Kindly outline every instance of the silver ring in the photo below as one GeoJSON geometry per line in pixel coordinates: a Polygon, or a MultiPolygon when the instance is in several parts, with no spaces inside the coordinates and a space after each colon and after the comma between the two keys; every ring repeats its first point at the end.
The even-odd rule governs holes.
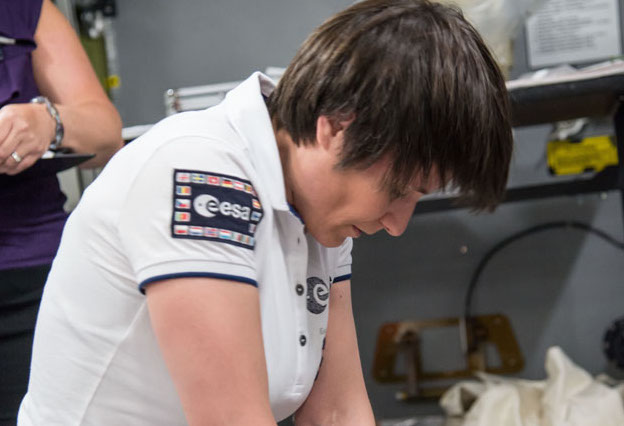
{"type": "Polygon", "coordinates": [[[22,161],[22,157],[15,151],[11,153],[11,157],[13,158],[16,163],[20,163],[22,161]]]}

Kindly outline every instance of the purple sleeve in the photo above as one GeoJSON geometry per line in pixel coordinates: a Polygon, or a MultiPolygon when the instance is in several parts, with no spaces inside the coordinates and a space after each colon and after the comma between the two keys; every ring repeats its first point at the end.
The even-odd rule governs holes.
{"type": "Polygon", "coordinates": [[[38,23],[42,7],[43,0],[0,0],[0,34],[14,38],[32,40],[38,23]]]}
{"type": "Polygon", "coordinates": [[[36,47],[34,36],[41,12],[42,0],[0,0],[0,35],[10,38],[18,39],[22,42],[17,45],[0,45],[0,107],[6,104],[26,102],[39,94],[34,78],[32,68],[31,53],[36,47]]]}

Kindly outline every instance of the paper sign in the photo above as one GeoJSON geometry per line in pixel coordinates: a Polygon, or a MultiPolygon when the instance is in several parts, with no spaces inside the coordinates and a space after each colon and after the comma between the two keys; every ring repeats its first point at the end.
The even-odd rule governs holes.
{"type": "Polygon", "coordinates": [[[526,28],[528,57],[530,67],[534,69],[567,63],[573,64],[608,59],[621,54],[621,41],[618,0],[547,0],[532,16],[527,19],[526,28]]]}

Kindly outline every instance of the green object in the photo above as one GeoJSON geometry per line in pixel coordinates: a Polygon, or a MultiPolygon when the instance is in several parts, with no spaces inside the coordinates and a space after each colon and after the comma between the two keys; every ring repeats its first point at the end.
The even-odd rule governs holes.
{"type": "Polygon", "coordinates": [[[109,76],[108,76],[106,55],[104,38],[101,36],[97,38],[93,39],[80,33],[79,38],[88,56],[98,78],[100,83],[110,97],[108,81],[109,76]]]}

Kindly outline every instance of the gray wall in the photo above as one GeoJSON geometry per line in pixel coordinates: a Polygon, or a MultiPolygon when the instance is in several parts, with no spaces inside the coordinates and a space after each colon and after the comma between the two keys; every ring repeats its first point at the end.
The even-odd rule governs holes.
{"type": "MultiPolygon", "coordinates": [[[[619,194],[611,192],[568,198],[563,197],[504,205],[491,215],[473,216],[462,210],[416,216],[403,237],[395,239],[382,235],[357,240],[354,251],[353,301],[365,374],[374,409],[380,418],[438,411],[435,404],[410,405],[394,402],[394,392],[402,386],[378,385],[370,376],[377,333],[382,323],[404,319],[421,319],[460,315],[465,290],[471,274],[484,253],[507,235],[543,222],[566,219],[587,222],[623,241],[623,214],[619,194]],[[469,248],[465,255],[459,250],[462,246],[469,248]]],[[[153,123],[164,116],[162,94],[168,88],[191,86],[243,79],[253,71],[270,66],[285,66],[309,31],[329,15],[351,2],[344,0],[303,1],[277,0],[257,2],[237,0],[189,1],[128,0],[119,2],[119,16],[116,24],[123,86],[117,103],[126,125],[153,123]]],[[[574,230],[555,230],[525,238],[498,254],[485,271],[475,297],[475,313],[503,312],[510,317],[527,363],[522,378],[544,378],[544,353],[550,345],[560,345],[573,360],[593,373],[605,370],[606,366],[601,350],[601,338],[609,323],[624,313],[624,265],[622,253],[594,236],[574,230]]],[[[512,162],[511,185],[548,181],[543,153],[549,126],[516,129],[516,151],[512,162]]],[[[438,344],[435,356],[424,361],[429,369],[458,362],[457,344],[438,344]]],[[[523,36],[519,36],[515,48],[516,65],[512,76],[526,70],[523,36]]]]}
{"type": "Polygon", "coordinates": [[[163,93],[166,89],[242,80],[256,70],[263,70],[268,66],[286,66],[309,32],[327,17],[349,4],[349,0],[272,0],[268,1],[234,0],[118,0],[119,17],[116,21],[122,86],[117,104],[126,126],[153,123],[164,117],[163,93]]]}

